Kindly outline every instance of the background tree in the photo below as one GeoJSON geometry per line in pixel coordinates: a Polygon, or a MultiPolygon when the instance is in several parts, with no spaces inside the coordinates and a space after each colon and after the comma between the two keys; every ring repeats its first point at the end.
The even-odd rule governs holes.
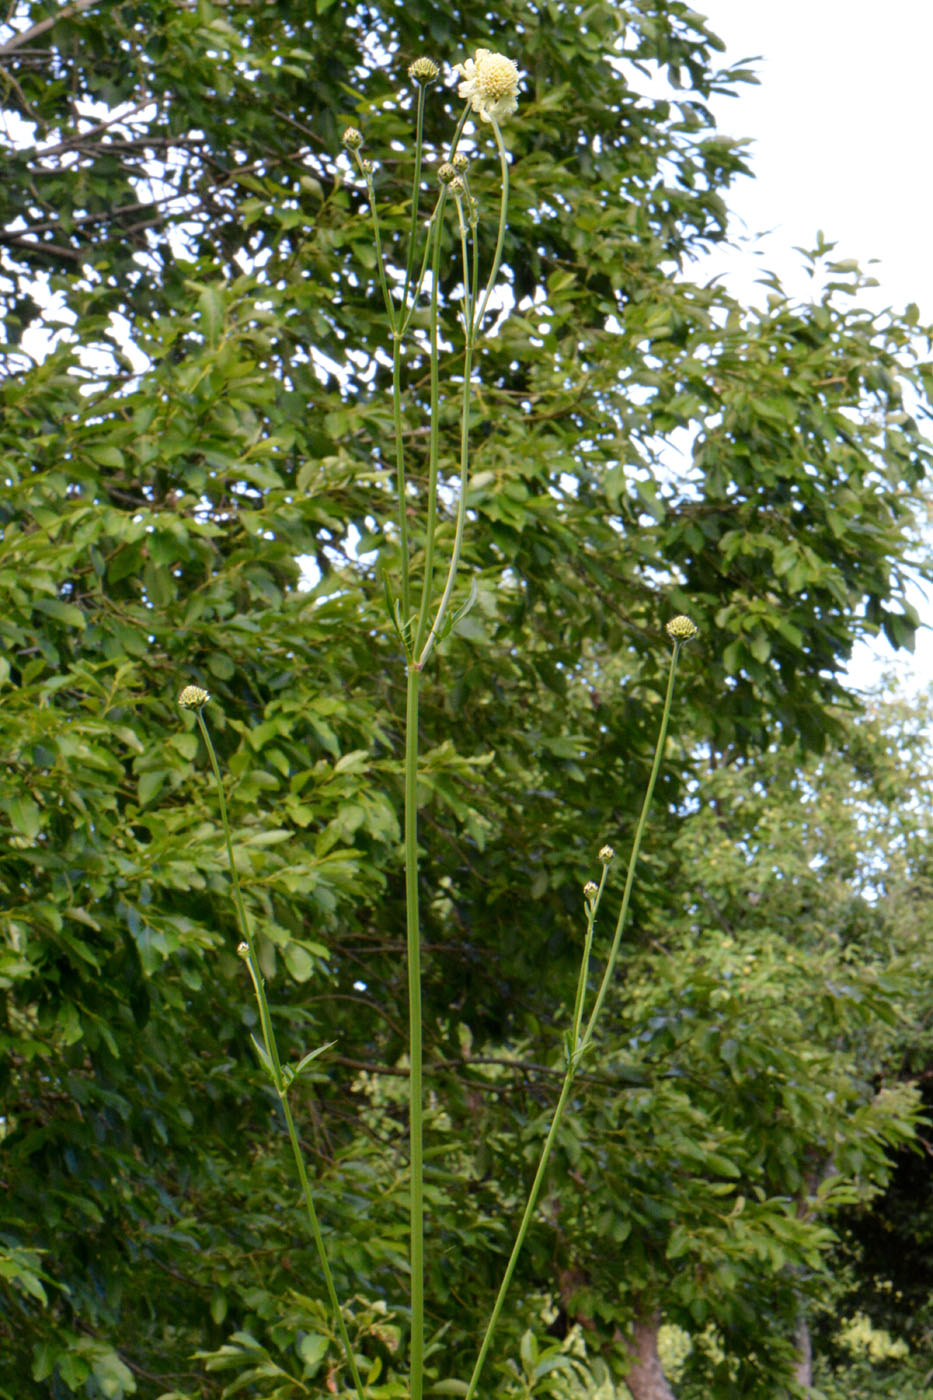
{"type": "MultiPolygon", "coordinates": [[[[696,883],[679,845],[706,766],[743,781],[776,737],[818,750],[847,732],[841,672],[855,639],[879,629],[908,644],[917,620],[903,595],[912,496],[924,478],[930,450],[907,404],[924,401],[930,373],[912,319],[858,307],[859,274],[821,242],[813,253],[814,302],[793,305],[774,284],[765,310],[688,278],[690,257],[721,236],[742,150],[716,133],[704,101],[742,73],[718,70],[719,45],[693,10],[641,1],[437,9],[397,6],[14,4],[0,48],[8,136],[2,283],[3,1215],[1,1322],[8,1394],[218,1394],[249,1362],[255,1394],[344,1384],[249,1039],[250,1015],[204,757],[174,700],[194,680],[214,695],[238,858],[290,1052],[337,1037],[313,1079],[301,1119],[359,1346],[391,1378],[404,1331],[404,1074],[398,645],[386,623],[377,565],[392,566],[387,335],[362,191],[348,177],[338,135],[354,122],[377,160],[385,225],[404,236],[409,59],[426,50],[452,62],[477,43],[512,53],[526,74],[520,120],[511,128],[511,231],[504,256],[512,296],[479,364],[468,567],[479,575],[478,603],[447,644],[423,705],[427,1056],[434,1069],[431,1289],[438,1378],[461,1375],[536,1145],[565,1023],[580,924],[579,889],[606,838],[622,850],[649,763],[665,663],[663,622],[687,610],[704,635],[685,659],[674,747],[633,920],[631,970],[618,1007],[636,1048],[607,1044],[602,1076],[581,1098],[522,1281],[522,1308],[501,1340],[502,1386],[527,1362],[520,1335],[549,1303],[596,1320],[612,1366],[626,1363],[625,1337],[636,1317],[653,1345],[656,1308],[701,1332],[712,1319],[730,1356],[749,1350],[728,1270],[774,1308],[774,1349],[749,1355],[755,1385],[790,1366],[800,1275],[818,1267],[820,1221],[804,1222],[776,1205],[794,1167],[742,1152],[744,1085],[786,1040],[820,1028],[801,985],[810,970],[779,969],[754,922],[739,921],[734,952],[694,910],[696,883]],[[611,1143],[617,1192],[582,1201],[576,1152],[611,1143]],[[702,1071],[688,1083],[656,1068],[665,1054],[680,1069],[688,1007],[707,1029],[702,1071]],[[630,1170],[650,1152],[662,1217],[634,1189],[630,1170]],[[729,1014],[713,999],[733,963],[750,992],[729,1014]],[[693,433],[689,463],[674,462],[665,440],[678,427],[693,433]],[[638,1259],[639,1297],[619,1293],[617,1270],[638,1259]],[[704,1227],[677,1262],[684,1223],[700,1208],[704,1227]],[[669,99],[640,94],[656,70],[671,79],[669,99]],[[684,1141],[705,1124],[702,1160],[683,1161],[684,1141]]],[[[863,1006],[877,1016],[902,984],[882,985],[883,959],[864,959],[864,1002],[831,993],[833,1044],[783,1062],[815,1115],[818,1080],[828,1072],[868,1133],[864,1193],[882,1181],[889,1144],[902,1140],[910,1104],[877,1101],[854,1078],[863,1006]]],[[[425,454],[426,357],[405,361],[405,423],[414,482],[425,454]]],[[[442,152],[460,103],[441,88],[428,108],[429,145],[442,152]]],[[[470,171],[490,242],[485,147],[470,171]]],[[[800,940],[822,979],[836,973],[820,938],[800,940]]],[[[842,1110],[829,1109],[791,1142],[837,1131],[842,1110]]]]}

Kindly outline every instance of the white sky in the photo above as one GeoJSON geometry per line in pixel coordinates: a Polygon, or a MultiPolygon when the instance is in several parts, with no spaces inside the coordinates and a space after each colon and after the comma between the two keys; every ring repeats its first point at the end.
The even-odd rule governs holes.
{"type": "MultiPolygon", "coordinates": [[[[724,270],[729,288],[745,298],[754,295],[754,280],[763,266],[774,269],[791,292],[804,294],[807,284],[793,245],[812,247],[818,230],[837,243],[836,256],[857,259],[880,282],[869,304],[900,309],[916,301],[922,322],[933,323],[933,182],[929,161],[933,0],[795,0],[695,0],[695,5],[727,45],[725,59],[731,63],[756,56],[760,87],[747,87],[737,99],[717,98],[712,105],[721,130],[732,136],[754,138],[750,160],[756,179],[739,181],[729,197],[733,236],[768,231],[762,258],[748,250],[711,261],[710,272],[724,270]]],[[[933,681],[933,631],[919,631],[915,658],[896,662],[905,679],[933,681]]],[[[891,661],[891,650],[882,642],[876,649],[880,663],[862,648],[850,672],[857,685],[870,684],[891,661]]],[[[933,599],[913,598],[922,618],[933,623],[933,599]]]]}

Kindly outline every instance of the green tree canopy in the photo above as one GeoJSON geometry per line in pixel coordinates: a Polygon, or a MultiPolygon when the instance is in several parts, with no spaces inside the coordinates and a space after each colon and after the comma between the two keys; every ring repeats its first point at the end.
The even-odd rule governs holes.
{"type": "MultiPolygon", "coordinates": [[[[597,849],[610,838],[621,851],[645,780],[666,668],[663,622],[687,610],[702,643],[685,657],[673,746],[633,919],[633,970],[619,1003],[630,1030],[658,1023],[634,1057],[641,1118],[627,1095],[581,1101],[575,1130],[583,1143],[611,1138],[621,1180],[657,1139],[651,1190],[678,1176],[664,1219],[642,1220],[637,1192],[612,1224],[622,1259],[639,1257],[646,1290],[696,1327],[688,1295],[660,1278],[709,1181],[745,1195],[753,1239],[692,1266],[738,1271],[791,1316],[783,1264],[813,1260],[813,1240],[773,1203],[795,1192],[788,1165],[752,1161],[742,1137],[741,1083],[782,1039],[816,1023],[781,1003],[774,950],[750,982],[767,1035],[751,1036],[751,1010],[737,1007],[732,1065],[711,1030],[700,1089],[655,1074],[666,1024],[693,1006],[698,1022],[719,1026],[711,1003],[726,961],[708,929],[658,950],[658,920],[691,907],[693,880],[680,843],[705,757],[738,774],[774,741],[819,751],[846,731],[843,669],[854,642],[882,629],[896,645],[910,644],[917,619],[905,596],[912,501],[930,466],[920,422],[931,374],[910,316],[868,313],[859,303],[860,274],[821,241],[813,252],[814,300],[792,302],[775,283],[763,308],[690,280],[690,260],[724,233],[731,180],[746,172],[742,146],[721,137],[705,104],[749,75],[718,67],[722,45],[687,5],[506,3],[494,18],[480,5],[16,3],[0,39],[7,149],[1,220],[3,1172],[0,1326],[10,1395],[219,1393],[252,1335],[266,1365],[343,1382],[310,1338],[330,1333],[301,1245],[276,1124],[248,1045],[251,1017],[239,964],[223,847],[202,752],[174,703],[182,684],[203,684],[213,695],[238,862],[291,1054],[337,1037],[337,1049],[316,1067],[302,1110],[343,1295],[365,1299],[356,1308],[361,1349],[386,1375],[395,1368],[392,1327],[404,1330],[402,1102],[394,1091],[405,1072],[402,883],[398,864],[403,667],[386,619],[379,565],[392,570],[390,348],[363,189],[352,178],[339,135],[349,121],[363,130],[392,257],[403,268],[412,92],[401,88],[409,59],[428,51],[449,63],[483,43],[513,53],[525,76],[519,117],[508,127],[512,202],[504,265],[507,292],[496,328],[482,346],[476,392],[467,567],[477,577],[478,603],[445,644],[425,693],[422,837],[428,1056],[435,1070],[437,1160],[430,1278],[436,1327],[451,1326],[438,1375],[474,1329],[508,1236],[558,1052],[568,977],[576,966],[580,891],[597,849]],[[727,1089],[728,1117],[707,1128],[708,1159],[683,1168],[679,1150],[727,1089]],[[472,1125],[485,1104],[490,1178],[472,1125]],[[674,430],[688,430],[689,460],[670,454],[674,430]],[[785,1217],[785,1254],[766,1255],[785,1217]]],[[[578,1206],[572,1141],[554,1186],[580,1234],[566,1261],[598,1295],[582,1311],[610,1333],[636,1305],[591,1260],[608,1208],[599,1191],[578,1206]]],[[[839,1055],[818,1046],[808,1072],[838,1074],[840,1102],[866,1115],[871,1170],[881,1180],[885,1147],[907,1131],[909,1104],[885,1113],[858,1087],[848,1058],[852,1003],[830,991],[839,1055]]],[[[405,354],[404,418],[416,543],[426,456],[427,355],[419,342],[405,354]]],[[[544,1219],[524,1277],[525,1302],[562,1302],[544,1219]]],[[[448,86],[431,91],[425,135],[432,158],[444,154],[461,106],[448,86]]],[[[474,132],[472,181],[490,254],[494,240],[493,156],[474,132]]],[[[443,475],[457,459],[455,412],[441,425],[443,475]]],[[[445,308],[455,297],[454,231],[439,291],[445,308]]],[[[270,1370],[253,1394],[300,1393],[270,1370]]]]}

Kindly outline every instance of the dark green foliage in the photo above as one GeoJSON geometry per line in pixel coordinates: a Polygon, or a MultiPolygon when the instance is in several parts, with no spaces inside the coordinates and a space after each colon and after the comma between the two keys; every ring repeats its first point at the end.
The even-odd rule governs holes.
{"type": "MultiPolygon", "coordinates": [[[[623,853],[649,766],[667,663],[664,620],[686,610],[702,630],[682,664],[675,723],[605,1058],[580,1092],[499,1353],[529,1369],[519,1339],[549,1305],[597,1319],[596,1342],[625,1327],[639,1287],[696,1330],[714,1320],[733,1355],[747,1342],[741,1292],[773,1312],[775,1335],[747,1357],[751,1384],[786,1359],[794,1267],[819,1269],[824,1226],[796,1221],[794,1165],[757,1150],[768,1116],[749,1089],[770,1066],[803,1082],[798,1106],[818,1138],[862,1113],[867,1161],[843,1171],[838,1197],[884,1178],[886,1148],[909,1132],[911,1102],[872,1099],[871,1073],[888,1049],[859,1039],[903,990],[872,943],[858,999],[783,972],[770,927],[735,913],[748,871],[726,887],[736,938],[768,967],[732,1020],[714,1006],[727,961],[695,899],[686,809],[718,815],[692,784],[702,742],[745,791],[746,768],[777,739],[818,752],[845,728],[841,670],[857,637],[880,630],[909,645],[917,621],[903,594],[914,494],[928,471],[929,447],[910,412],[930,384],[910,319],[858,309],[859,275],[817,246],[814,303],[749,309],[689,279],[689,258],[723,234],[729,182],[745,170],[743,151],[714,132],[703,101],[748,76],[717,69],[718,42],[685,4],[503,5],[492,24],[484,7],[152,2],[65,7],[21,3],[0,49],[5,109],[14,131],[0,204],[4,312],[0,577],[0,844],[2,1040],[0,1395],[220,1395],[251,1359],[246,1394],[290,1396],[345,1384],[270,1099],[249,1047],[253,1014],[237,943],[216,800],[193,724],[175,705],[185,683],[208,688],[245,894],[265,952],[286,1059],[336,1038],[303,1081],[296,1103],[338,1279],[375,1382],[405,1376],[405,990],[399,832],[403,673],[374,558],[391,574],[395,560],[388,338],[362,190],[348,177],[339,134],[349,120],[364,130],[387,234],[407,234],[411,98],[396,96],[409,60],[425,50],[452,63],[479,43],[503,47],[526,72],[520,113],[507,128],[513,197],[504,265],[512,308],[479,355],[465,569],[478,575],[478,603],[436,656],[423,700],[423,885],[427,1059],[432,1093],[428,1291],[437,1379],[460,1378],[501,1267],[551,1102],[581,933],[580,889],[605,838],[623,853]],[[23,334],[70,324],[39,364],[26,353],[23,334]],[[639,96],[655,67],[675,84],[669,100],[639,96]],[[838,1080],[837,1108],[817,1111],[823,1073],[838,1080]],[[666,444],[679,428],[692,435],[685,463],[666,444]]],[[[875,926],[864,901],[849,896],[837,920],[815,928],[772,900],[781,949],[801,946],[831,983],[833,947],[875,926]]],[[[403,362],[409,478],[423,486],[427,358],[414,344],[403,362]]],[[[427,142],[442,154],[461,103],[445,85],[428,95],[427,142]]],[[[495,162],[481,136],[471,173],[491,254],[495,162]]],[[[442,423],[442,475],[454,471],[454,408],[442,423]]],[[[460,372],[454,330],[445,383],[460,372]]]]}

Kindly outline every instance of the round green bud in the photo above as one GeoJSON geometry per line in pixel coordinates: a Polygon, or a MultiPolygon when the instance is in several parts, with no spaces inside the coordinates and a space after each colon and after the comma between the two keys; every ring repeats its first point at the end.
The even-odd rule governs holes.
{"type": "Polygon", "coordinates": [[[452,163],[445,162],[438,169],[437,176],[439,183],[443,185],[448,185],[457,177],[457,171],[452,163]]]}
{"type": "Polygon", "coordinates": [[[413,61],[408,68],[408,75],[411,80],[425,86],[435,81],[439,73],[439,66],[429,58],[422,56],[413,61]]]}
{"type": "Polygon", "coordinates": [[[464,154],[458,151],[452,158],[451,163],[458,174],[464,174],[470,169],[470,159],[464,154]]]}
{"type": "Polygon", "coordinates": [[[363,137],[359,130],[353,127],[348,127],[344,132],[342,138],[342,144],[350,150],[357,150],[363,145],[363,137]]]}

